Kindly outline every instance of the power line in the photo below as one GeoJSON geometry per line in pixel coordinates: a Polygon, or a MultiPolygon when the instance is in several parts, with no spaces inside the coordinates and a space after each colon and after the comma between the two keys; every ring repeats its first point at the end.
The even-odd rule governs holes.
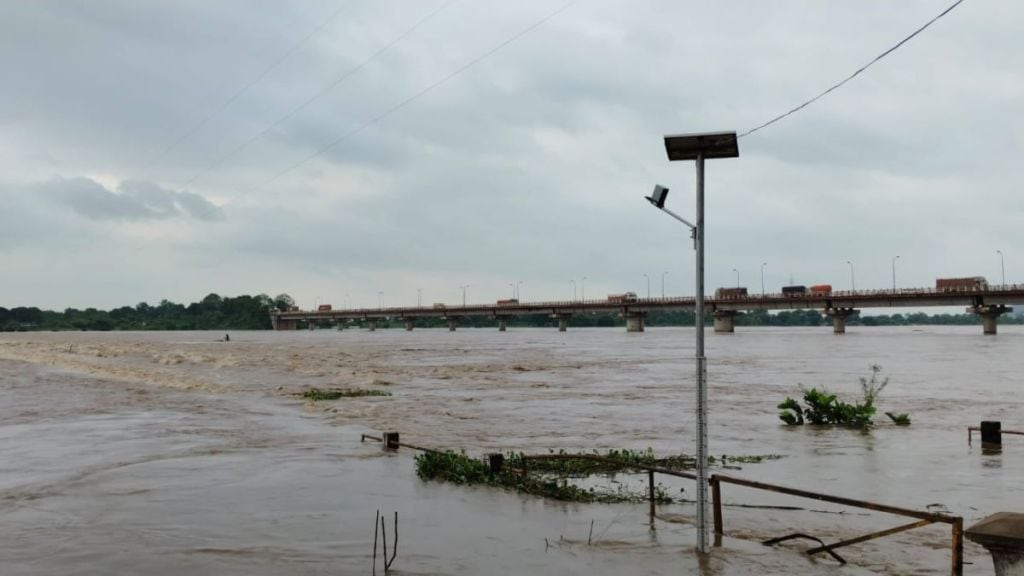
{"type": "Polygon", "coordinates": [[[165,147],[154,160],[162,157],[199,131],[207,124],[221,114],[243,95],[262,80],[317,34],[353,5],[351,4],[340,7],[326,19],[319,24],[316,28],[294,44],[270,65],[263,70],[260,74],[236,92],[215,110],[209,114],[165,147]]]}
{"type": "Polygon", "coordinates": [[[570,0],[556,9],[467,63],[417,92],[393,105],[387,109],[356,127],[350,130],[306,157],[282,170],[270,178],[230,199],[225,204],[233,202],[269,184],[359,133],[405,107],[438,87],[531,32],[578,2],[580,0],[570,0]]]}
{"type": "Polygon", "coordinates": [[[839,82],[810,99],[784,113],[738,135],[737,138],[745,137],[771,125],[801,110],[842,86],[897,49],[922,32],[934,23],[957,7],[964,0],[958,0],[954,3],[903,39],[839,82]]]}
{"type": "Polygon", "coordinates": [[[392,40],[354,67],[349,69],[331,83],[253,136],[193,174],[182,186],[187,187],[208,173],[253,144],[275,128],[293,117],[301,111],[356,73],[432,19],[439,13],[457,0],[446,0],[434,9],[392,40]]]}

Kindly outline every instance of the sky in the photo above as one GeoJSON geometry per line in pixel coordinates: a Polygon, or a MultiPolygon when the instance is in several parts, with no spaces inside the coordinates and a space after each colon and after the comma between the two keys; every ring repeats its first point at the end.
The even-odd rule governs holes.
{"type": "MultiPolygon", "coordinates": [[[[695,213],[694,164],[666,160],[664,134],[749,129],[797,105],[853,72],[949,6],[947,1],[612,1],[382,0],[58,1],[0,2],[0,306],[107,308],[162,300],[191,303],[209,294],[291,294],[302,307],[326,303],[369,307],[461,302],[482,303],[518,294],[522,301],[598,298],[614,293],[693,295],[695,256],[686,228],[643,201],[656,183],[671,188],[667,206],[688,219],[695,213]]],[[[838,90],[792,116],[739,140],[740,158],[707,161],[707,288],[737,285],[773,291],[788,283],[879,288],[900,287],[933,286],[936,277],[977,275],[1001,282],[1001,250],[1007,283],[1024,283],[1024,198],[1019,191],[1024,142],[1024,44],[1018,39],[1024,4],[1010,0],[967,0],[926,31],[838,90]]]]}

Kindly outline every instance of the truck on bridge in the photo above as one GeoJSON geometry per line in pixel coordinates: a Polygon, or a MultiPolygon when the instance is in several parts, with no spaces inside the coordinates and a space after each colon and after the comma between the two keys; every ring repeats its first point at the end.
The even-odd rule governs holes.
{"type": "Polygon", "coordinates": [[[611,303],[624,303],[637,302],[638,298],[636,292],[625,292],[627,293],[620,294],[608,295],[607,301],[611,303]]]}
{"type": "Polygon", "coordinates": [[[332,305],[330,304],[321,304],[317,307],[319,312],[332,311],[332,305]]]}
{"type": "Polygon", "coordinates": [[[716,289],[715,294],[715,298],[719,299],[740,298],[745,298],[748,294],[748,289],[745,287],[737,287],[723,288],[725,287],[716,289]]]}
{"type": "Polygon", "coordinates": [[[517,305],[520,300],[513,298],[509,299],[501,299],[497,300],[496,305],[500,306],[504,306],[517,305]]]}
{"type": "Polygon", "coordinates": [[[940,278],[936,279],[936,290],[945,292],[948,291],[961,291],[984,290],[988,288],[987,280],[984,277],[979,276],[975,277],[953,278],[940,278]]]}

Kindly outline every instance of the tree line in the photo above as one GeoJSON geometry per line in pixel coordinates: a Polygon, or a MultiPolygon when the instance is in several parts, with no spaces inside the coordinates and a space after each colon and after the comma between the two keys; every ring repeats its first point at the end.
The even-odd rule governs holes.
{"type": "MultiPolygon", "coordinates": [[[[220,330],[235,329],[262,330],[271,328],[270,309],[285,310],[294,305],[294,300],[286,293],[272,298],[266,294],[225,297],[211,293],[198,302],[185,305],[163,300],[155,306],[145,303],[108,310],[67,308],[63,311],[42,310],[36,307],[0,308],[0,331],[59,330],[80,330],[99,331],[122,330],[220,330]]],[[[919,313],[864,316],[855,315],[847,319],[847,325],[880,326],[921,325],[977,325],[982,320],[975,314],[927,314],[919,313]]],[[[761,310],[741,314],[736,319],[737,326],[816,326],[828,324],[832,321],[817,310],[790,310],[773,313],[761,310]]],[[[570,327],[616,327],[625,325],[625,319],[614,313],[576,314],[569,319],[570,327]]],[[[688,311],[660,311],[650,313],[645,321],[648,326],[693,326],[696,314],[688,311]]],[[[509,318],[508,325],[514,327],[556,327],[559,320],[543,315],[522,315],[509,318]]],[[[461,327],[497,327],[497,320],[484,316],[469,316],[459,320],[461,327]]],[[[439,318],[417,318],[417,327],[446,327],[446,320],[439,318]]],[[[1005,315],[999,319],[1003,324],[1023,324],[1024,316],[1005,315]]],[[[381,328],[403,326],[398,318],[378,323],[381,328]]],[[[325,321],[319,327],[330,327],[333,323],[325,321]]],[[[704,321],[710,326],[712,318],[708,315],[704,321]]],[[[302,322],[300,328],[308,327],[302,322]]]]}

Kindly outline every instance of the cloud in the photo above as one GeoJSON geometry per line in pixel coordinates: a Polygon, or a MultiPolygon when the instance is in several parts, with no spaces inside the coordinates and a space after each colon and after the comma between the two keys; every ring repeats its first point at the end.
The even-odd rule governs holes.
{"type": "Polygon", "coordinates": [[[191,192],[176,192],[145,181],[125,181],[119,185],[116,192],[88,177],[58,178],[36,185],[38,192],[52,200],[65,205],[84,217],[95,220],[157,220],[175,218],[187,218],[204,221],[218,221],[224,218],[223,210],[199,195],[191,192]]]}

